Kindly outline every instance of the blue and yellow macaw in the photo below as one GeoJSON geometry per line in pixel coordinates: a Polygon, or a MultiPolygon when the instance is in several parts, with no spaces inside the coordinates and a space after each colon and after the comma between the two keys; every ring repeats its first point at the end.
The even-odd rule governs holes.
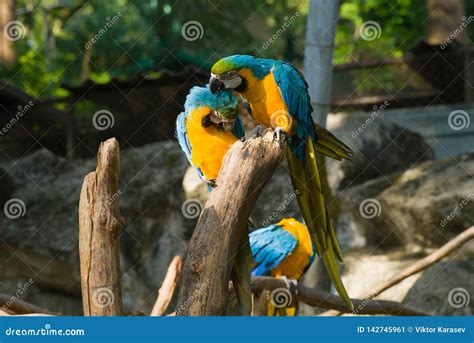
{"type": "MultiPolygon", "coordinates": [[[[307,226],[293,218],[286,218],[275,224],[266,227],[258,229],[249,234],[249,238],[252,257],[256,264],[252,271],[252,276],[260,276],[270,274],[275,277],[288,279],[297,280],[303,275],[310,266],[314,260],[314,249],[307,226]]],[[[277,315],[294,316],[296,313],[296,307],[275,308],[270,300],[268,307],[267,315],[271,316],[277,315]]]]}
{"type": "Polygon", "coordinates": [[[212,94],[208,87],[196,87],[191,89],[186,99],[183,112],[178,116],[176,124],[176,132],[179,143],[190,163],[196,170],[200,178],[209,185],[214,185],[223,161],[225,155],[233,143],[245,136],[244,128],[239,116],[239,108],[238,99],[229,91],[212,94]]]}
{"type": "MultiPolygon", "coordinates": [[[[229,91],[225,91],[214,94],[211,93],[208,87],[193,87],[187,97],[184,108],[184,112],[178,116],[176,124],[176,132],[179,143],[190,163],[195,169],[202,180],[208,184],[209,191],[211,191],[220,170],[225,155],[231,146],[238,140],[243,138],[245,134],[243,125],[239,115],[241,106],[247,106],[241,102],[229,91]]],[[[238,302],[242,309],[242,314],[251,315],[252,303],[250,285],[250,273],[251,257],[249,243],[246,235],[240,244],[234,263],[232,271],[232,278],[236,293],[238,302]]]]}
{"type": "Polygon", "coordinates": [[[323,192],[316,153],[320,153],[339,160],[343,158],[350,159],[353,153],[347,146],[336,138],[328,131],[314,123],[311,116],[312,110],[307,84],[297,69],[287,62],[270,59],[261,59],[246,55],[233,55],[219,60],[212,67],[209,85],[211,92],[217,93],[223,89],[231,89],[240,93],[250,105],[252,118],[260,125],[274,128],[277,136],[284,131],[291,138],[287,156],[293,187],[299,191],[298,202],[304,220],[309,229],[316,252],[322,259],[336,289],[347,306],[352,309],[352,304],[340,276],[336,259],[342,260],[342,255],[328,212],[323,192]]]}

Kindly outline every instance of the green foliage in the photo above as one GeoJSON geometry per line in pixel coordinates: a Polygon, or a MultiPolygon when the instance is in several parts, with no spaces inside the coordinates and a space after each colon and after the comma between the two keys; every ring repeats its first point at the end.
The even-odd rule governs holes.
{"type": "MultiPolygon", "coordinates": [[[[18,58],[15,66],[0,72],[0,77],[9,79],[31,94],[45,96],[65,95],[60,84],[77,85],[89,78],[97,82],[107,82],[113,78],[129,79],[140,73],[150,73],[163,67],[180,70],[189,63],[207,69],[218,58],[229,54],[246,53],[262,57],[283,58],[301,65],[304,52],[304,44],[308,5],[307,0],[265,0],[261,1],[249,0],[230,1],[214,0],[119,0],[110,1],[95,0],[17,0],[16,5],[16,19],[22,22],[28,30],[24,39],[13,42],[18,58]],[[185,39],[182,28],[194,21],[203,27],[197,39],[185,39]]],[[[383,0],[344,0],[341,5],[336,40],[335,63],[378,59],[401,55],[425,34],[425,2],[416,0],[387,1],[383,0]],[[360,39],[359,28],[367,21],[377,22],[382,29],[379,39],[371,41],[360,39]]],[[[466,13],[471,13],[474,5],[466,0],[466,13]]]]}
{"type": "Polygon", "coordinates": [[[424,35],[425,31],[426,5],[424,1],[412,0],[386,1],[382,0],[352,0],[341,3],[339,24],[337,28],[335,58],[335,64],[349,62],[402,56],[404,51],[418,42],[424,35]],[[380,26],[380,37],[373,40],[364,40],[359,33],[364,23],[373,21],[380,26]]]}

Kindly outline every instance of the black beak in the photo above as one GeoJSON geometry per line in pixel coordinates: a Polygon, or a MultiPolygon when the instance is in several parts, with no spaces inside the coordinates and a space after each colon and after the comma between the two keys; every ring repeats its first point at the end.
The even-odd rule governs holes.
{"type": "Polygon", "coordinates": [[[217,76],[211,75],[209,82],[209,88],[211,92],[211,93],[215,93],[221,90],[225,89],[225,87],[224,83],[219,80],[217,76]]]}

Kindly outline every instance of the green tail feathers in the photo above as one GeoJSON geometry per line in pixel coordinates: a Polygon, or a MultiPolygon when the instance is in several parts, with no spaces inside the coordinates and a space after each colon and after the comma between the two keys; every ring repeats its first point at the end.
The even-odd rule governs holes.
{"type": "Polygon", "coordinates": [[[234,287],[236,293],[237,301],[241,309],[242,315],[250,316],[252,311],[252,295],[250,286],[251,278],[251,272],[250,274],[252,260],[248,235],[245,234],[235,258],[231,276],[234,287]]]}
{"type": "Polygon", "coordinates": [[[329,131],[323,127],[316,124],[314,124],[317,135],[317,141],[314,147],[315,151],[319,153],[337,160],[348,159],[346,160],[351,160],[354,153],[350,148],[338,139],[329,131]]]}
{"type": "MultiPolygon", "coordinates": [[[[297,198],[301,211],[302,215],[309,230],[316,252],[322,259],[329,275],[338,293],[348,308],[353,309],[353,305],[342,282],[339,272],[337,263],[337,259],[342,260],[342,253],[336,238],[335,232],[330,220],[327,209],[321,183],[321,179],[316,156],[317,149],[312,139],[308,139],[305,148],[305,162],[300,160],[288,149],[287,154],[289,165],[291,179],[294,187],[299,193],[297,198]]],[[[318,131],[318,139],[322,136],[318,131]]]]}

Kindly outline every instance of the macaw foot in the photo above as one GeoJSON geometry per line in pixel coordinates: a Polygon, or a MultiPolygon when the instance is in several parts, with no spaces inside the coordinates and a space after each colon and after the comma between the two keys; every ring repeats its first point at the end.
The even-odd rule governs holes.
{"type": "Polygon", "coordinates": [[[280,127],[276,127],[273,134],[273,140],[278,142],[280,141],[282,137],[286,140],[289,141],[289,135],[284,129],[280,127]]]}
{"type": "Polygon", "coordinates": [[[207,180],[205,181],[207,185],[213,188],[215,188],[217,186],[216,181],[215,179],[209,179],[211,180],[207,180]]]}
{"type": "Polygon", "coordinates": [[[246,140],[245,136],[244,136],[239,139],[241,142],[245,142],[246,140]]]}
{"type": "Polygon", "coordinates": [[[264,129],[265,128],[261,125],[257,125],[254,130],[252,137],[252,138],[256,138],[261,136],[264,129]]]}
{"type": "Polygon", "coordinates": [[[282,279],[285,283],[287,288],[290,289],[292,288],[292,285],[297,290],[298,280],[294,279],[289,279],[285,276],[283,275],[278,278],[282,279]]]}

